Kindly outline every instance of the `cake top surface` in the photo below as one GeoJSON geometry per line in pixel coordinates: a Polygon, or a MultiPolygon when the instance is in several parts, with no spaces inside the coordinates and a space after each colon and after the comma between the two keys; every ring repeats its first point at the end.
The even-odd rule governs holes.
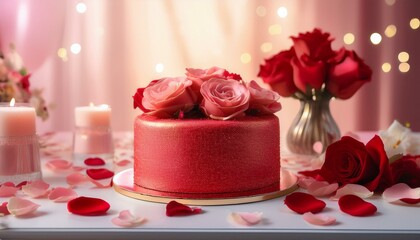
{"type": "Polygon", "coordinates": [[[162,119],[192,119],[197,120],[204,119],[227,120],[238,119],[247,116],[257,116],[271,115],[281,109],[281,105],[279,101],[279,94],[271,90],[262,88],[257,82],[253,80],[248,83],[242,80],[241,76],[218,67],[212,67],[208,69],[201,69],[187,68],[186,76],[176,77],[167,77],[151,81],[145,88],[138,88],[133,98],[133,106],[142,110],[146,116],[147,115],[162,119]]]}

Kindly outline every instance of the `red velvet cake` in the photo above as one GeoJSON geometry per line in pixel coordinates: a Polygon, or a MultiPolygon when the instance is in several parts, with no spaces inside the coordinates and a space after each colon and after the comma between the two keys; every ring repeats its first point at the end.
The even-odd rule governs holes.
{"type": "Polygon", "coordinates": [[[279,95],[271,90],[263,89],[254,80],[246,84],[239,75],[217,67],[207,69],[187,69],[186,77],[164,78],[152,81],[147,87],[138,89],[133,97],[134,108],[140,108],[144,113],[136,118],[134,126],[134,187],[136,192],[147,195],[160,197],[198,199],[213,199],[245,197],[280,191],[280,136],[279,120],[273,113],[280,110],[279,95]]]}
{"type": "Polygon", "coordinates": [[[162,119],[144,114],[136,117],[134,129],[134,182],[139,191],[145,194],[182,198],[216,198],[248,196],[271,192],[279,190],[280,172],[280,157],[279,120],[275,115],[251,116],[236,120],[223,121],[210,119],[162,119]]]}

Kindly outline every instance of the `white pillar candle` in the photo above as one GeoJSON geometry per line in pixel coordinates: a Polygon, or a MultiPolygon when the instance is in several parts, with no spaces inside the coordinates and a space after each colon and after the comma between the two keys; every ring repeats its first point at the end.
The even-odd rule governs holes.
{"type": "Polygon", "coordinates": [[[86,106],[78,107],[75,108],[75,123],[76,127],[109,127],[111,122],[111,108],[107,105],[101,105],[95,106],[91,104],[90,106],[86,106]]]}
{"type": "Polygon", "coordinates": [[[20,106],[14,106],[14,102],[7,105],[0,105],[0,136],[10,136],[8,137],[17,136],[33,136],[36,132],[36,120],[35,122],[36,114],[34,107],[20,106]]]}

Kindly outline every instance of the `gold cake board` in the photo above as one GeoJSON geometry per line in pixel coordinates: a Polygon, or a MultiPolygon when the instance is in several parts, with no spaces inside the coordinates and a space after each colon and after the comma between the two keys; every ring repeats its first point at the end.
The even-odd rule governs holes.
{"type": "Polygon", "coordinates": [[[181,198],[167,197],[155,196],[144,194],[134,191],[133,187],[133,169],[127,169],[115,175],[113,181],[113,187],[115,191],[125,196],[140,200],[151,202],[162,203],[167,203],[174,200],[183,204],[192,205],[208,206],[227,205],[250,203],[268,200],[280,197],[288,194],[298,189],[297,181],[289,184],[290,185],[281,190],[268,193],[244,197],[221,198],[219,199],[195,199],[181,198]]]}

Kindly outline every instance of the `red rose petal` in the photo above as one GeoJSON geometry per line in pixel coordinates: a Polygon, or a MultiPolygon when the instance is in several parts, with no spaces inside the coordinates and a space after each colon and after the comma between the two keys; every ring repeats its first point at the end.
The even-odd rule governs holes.
{"type": "Polygon", "coordinates": [[[68,211],[71,213],[84,216],[93,216],[104,215],[108,211],[110,207],[109,203],[101,199],[97,198],[83,197],[83,196],[71,200],[68,202],[67,207],[68,211]]]}
{"type": "Polygon", "coordinates": [[[403,198],[399,200],[408,204],[415,204],[420,203],[420,197],[419,199],[403,198]]]}
{"type": "Polygon", "coordinates": [[[357,196],[353,195],[345,195],[340,198],[338,202],[340,208],[343,212],[353,216],[369,216],[374,214],[377,210],[376,206],[370,203],[365,201],[361,198],[357,196]]]}
{"type": "Polygon", "coordinates": [[[183,204],[179,203],[175,201],[170,201],[166,206],[166,215],[170,217],[171,216],[183,216],[188,215],[197,214],[201,212],[201,208],[194,207],[190,207],[183,204]]]}
{"type": "Polygon", "coordinates": [[[321,211],[325,208],[326,204],[324,201],[320,200],[309,194],[301,192],[296,192],[289,195],[285,198],[284,202],[289,208],[297,213],[302,214],[307,212],[316,213],[320,212],[321,211]]]}
{"type": "Polygon", "coordinates": [[[88,158],[84,160],[84,163],[89,166],[98,166],[105,165],[105,161],[101,158],[95,157],[97,158],[88,158]]]}
{"type": "Polygon", "coordinates": [[[8,203],[9,202],[3,202],[0,206],[0,216],[2,216],[9,215],[10,213],[7,207],[8,203]]]}
{"type": "Polygon", "coordinates": [[[113,172],[108,170],[108,169],[103,168],[99,168],[97,169],[88,169],[86,170],[86,174],[91,178],[95,180],[106,179],[106,178],[110,178],[114,176],[114,174],[113,172]]]}

